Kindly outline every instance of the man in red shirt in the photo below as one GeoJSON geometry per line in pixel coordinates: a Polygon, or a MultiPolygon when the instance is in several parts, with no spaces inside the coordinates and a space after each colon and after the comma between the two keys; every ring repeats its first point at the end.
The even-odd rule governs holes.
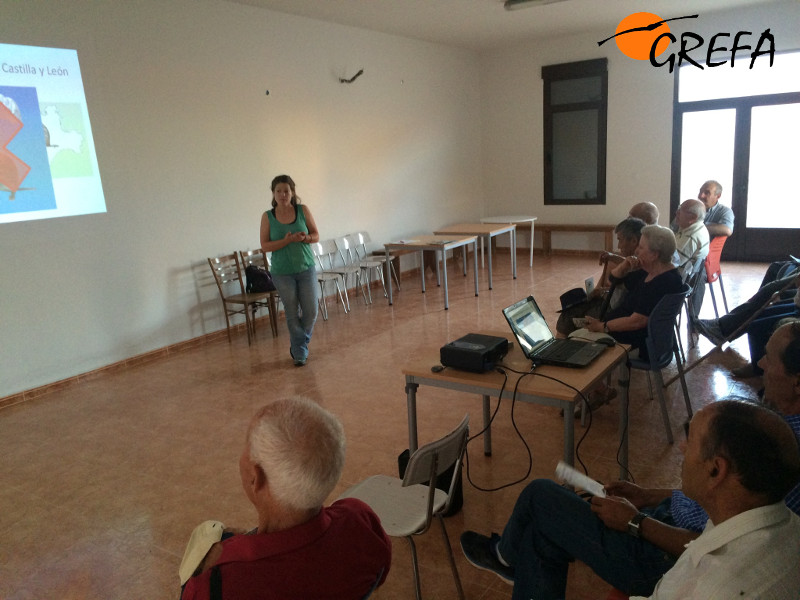
{"type": "MultiPolygon", "coordinates": [[[[258,513],[258,527],[249,533],[239,533],[213,544],[186,584],[182,594],[182,600],[212,600],[225,597],[242,600],[271,599],[362,599],[385,580],[391,564],[391,543],[374,512],[363,502],[350,498],[340,500],[327,507],[322,504],[339,481],[344,462],[345,440],[342,426],[335,417],[310,400],[293,398],[271,403],[258,411],[251,422],[239,466],[243,489],[258,513]]],[[[191,541],[183,563],[190,555],[191,541]]],[[[186,573],[185,563],[180,572],[186,573]]]]}

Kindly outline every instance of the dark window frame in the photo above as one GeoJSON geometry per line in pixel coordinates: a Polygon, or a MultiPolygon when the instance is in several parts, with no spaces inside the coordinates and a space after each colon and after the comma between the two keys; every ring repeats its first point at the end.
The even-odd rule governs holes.
{"type": "Polygon", "coordinates": [[[608,58],[597,59],[552,65],[542,66],[542,77],[544,85],[543,101],[544,205],[606,205],[606,165],[608,86],[608,58]],[[554,144],[554,115],[588,110],[597,110],[597,171],[596,175],[597,193],[596,198],[554,198],[553,150],[554,144]],[[601,98],[595,101],[587,101],[556,105],[552,104],[552,82],[600,76],[601,98]]]}

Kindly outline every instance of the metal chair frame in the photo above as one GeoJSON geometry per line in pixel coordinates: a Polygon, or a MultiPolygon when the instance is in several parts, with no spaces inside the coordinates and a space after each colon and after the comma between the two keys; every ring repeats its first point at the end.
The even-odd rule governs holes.
{"type": "Polygon", "coordinates": [[[464,599],[464,594],[443,517],[450,506],[458,480],[468,437],[469,415],[466,415],[457,428],[442,438],[418,448],[410,457],[403,479],[381,475],[371,477],[345,491],[341,497],[355,497],[369,504],[379,517],[387,534],[393,537],[405,537],[410,545],[414,575],[416,599],[422,600],[417,553],[413,537],[427,532],[434,517],[439,522],[451,569],[459,598],[464,599]],[[437,477],[453,466],[453,473],[447,493],[436,488],[437,477]]]}
{"type": "Polygon", "coordinates": [[[630,360],[630,369],[645,370],[649,373],[653,373],[656,379],[656,389],[669,444],[674,443],[669,415],[666,405],[664,390],[674,379],[665,384],[662,375],[662,369],[668,366],[675,359],[688,416],[690,419],[693,411],[684,375],[684,370],[677,338],[676,329],[677,318],[683,307],[686,296],[691,292],[691,286],[685,283],[682,292],[664,295],[655,306],[648,319],[646,344],[648,352],[648,359],[644,360],[636,358],[630,360]]]}

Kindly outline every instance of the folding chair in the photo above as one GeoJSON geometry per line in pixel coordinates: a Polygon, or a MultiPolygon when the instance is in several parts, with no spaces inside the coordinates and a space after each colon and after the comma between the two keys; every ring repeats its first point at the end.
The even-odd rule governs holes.
{"type": "Polygon", "coordinates": [[[341,236],[334,239],[334,243],[339,255],[341,262],[341,267],[334,267],[338,270],[341,270],[344,278],[346,290],[348,286],[347,282],[350,275],[354,276],[356,285],[360,287],[366,304],[372,304],[371,290],[367,298],[367,290],[365,290],[364,275],[366,274],[363,265],[359,264],[354,251],[351,247],[351,241],[350,236],[341,236]]]}
{"type": "MultiPolygon", "coordinates": [[[[345,279],[339,272],[331,270],[325,266],[325,260],[330,266],[330,249],[329,244],[333,244],[331,240],[324,241],[311,244],[313,253],[317,259],[320,268],[316,273],[317,279],[320,286],[320,291],[319,306],[324,320],[328,320],[328,315],[325,291],[325,287],[328,282],[333,282],[346,315],[349,311],[349,300],[346,302],[338,281],[345,279]]],[[[347,293],[346,287],[344,292],[347,293]]]]}
{"type": "MultiPolygon", "coordinates": [[[[383,266],[387,265],[387,274],[390,273],[399,289],[401,288],[399,279],[393,263],[391,259],[387,262],[385,254],[375,255],[369,255],[367,245],[372,241],[367,231],[362,231],[350,235],[357,257],[360,263],[371,269],[374,268],[376,262],[383,266]]],[[[384,291],[384,296],[387,295],[383,268],[379,272],[384,291]]]]}
{"type": "Polygon", "coordinates": [[[648,359],[632,358],[629,366],[633,369],[644,370],[655,375],[656,383],[656,389],[669,444],[674,443],[668,411],[666,405],[664,390],[674,379],[665,384],[663,380],[662,369],[668,366],[674,358],[676,363],[689,419],[693,413],[687,386],[675,328],[676,320],[683,307],[685,298],[691,292],[691,287],[687,283],[681,292],[664,295],[655,306],[648,319],[646,345],[648,353],[648,359]]]}
{"type": "Polygon", "coordinates": [[[417,555],[413,536],[424,534],[429,528],[434,517],[439,521],[459,599],[465,598],[443,518],[452,501],[468,436],[469,415],[466,415],[456,429],[441,439],[422,446],[411,455],[403,479],[382,475],[373,476],[352,487],[343,493],[341,497],[355,497],[367,503],[377,514],[386,533],[393,537],[405,537],[410,545],[414,575],[416,598],[422,600],[417,555]],[[436,488],[436,478],[454,465],[453,474],[447,493],[436,488]]]}

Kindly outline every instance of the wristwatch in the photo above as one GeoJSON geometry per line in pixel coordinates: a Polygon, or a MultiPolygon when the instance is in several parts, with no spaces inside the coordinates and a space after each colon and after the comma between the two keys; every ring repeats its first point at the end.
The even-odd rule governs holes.
{"type": "Polygon", "coordinates": [[[610,333],[610,331],[608,325],[608,321],[605,321],[603,325],[605,334],[606,333],[610,333]]]}
{"type": "Polygon", "coordinates": [[[642,512],[638,512],[627,524],[627,533],[636,538],[641,538],[641,523],[648,515],[642,512]]]}

